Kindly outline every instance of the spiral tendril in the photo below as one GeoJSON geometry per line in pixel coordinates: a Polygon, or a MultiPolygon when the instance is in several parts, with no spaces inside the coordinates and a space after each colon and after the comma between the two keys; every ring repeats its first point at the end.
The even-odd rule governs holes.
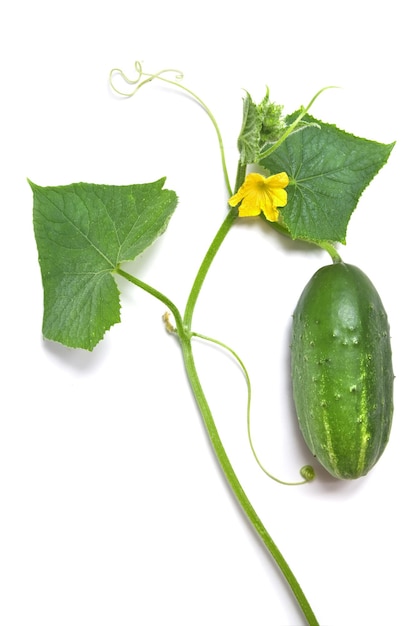
{"type": "Polygon", "coordinates": [[[300,473],[303,478],[304,478],[306,482],[311,482],[316,477],[315,472],[313,467],[309,465],[305,465],[300,469],[300,473]]]}
{"type": "Polygon", "coordinates": [[[182,80],[184,76],[182,72],[176,69],[170,68],[164,69],[152,74],[146,73],[144,71],[140,61],[136,61],[134,65],[137,77],[131,80],[120,68],[114,68],[110,71],[109,80],[112,89],[117,93],[125,97],[131,97],[144,85],[155,79],[159,79],[174,82],[166,78],[166,75],[172,74],[174,79],[178,81],[182,80]],[[115,76],[119,76],[127,85],[135,86],[130,92],[126,92],[122,91],[115,86],[114,81],[115,76]]]}
{"type": "Polygon", "coordinates": [[[202,99],[195,93],[180,82],[183,78],[183,73],[179,70],[170,68],[164,69],[152,74],[144,72],[140,61],[136,61],[134,66],[138,76],[134,79],[130,79],[120,68],[114,68],[110,71],[109,78],[109,82],[112,89],[119,95],[129,98],[135,95],[141,87],[155,79],[157,79],[180,88],[187,93],[200,104],[210,119],[216,132],[219,146],[224,177],[229,197],[233,192],[229,180],[224,147],[220,130],[217,122],[212,112],[202,99]],[[129,92],[123,91],[117,88],[114,82],[115,76],[119,76],[125,84],[134,87],[129,92]]]}

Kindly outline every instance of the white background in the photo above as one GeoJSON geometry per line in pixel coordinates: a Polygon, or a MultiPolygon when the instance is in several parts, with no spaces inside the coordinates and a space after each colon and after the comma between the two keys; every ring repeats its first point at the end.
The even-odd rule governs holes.
{"type": "MultiPolygon", "coordinates": [[[[32,199],[26,176],[41,186],[82,181],[113,184],[147,183],[164,175],[181,200],[166,235],[130,269],[168,295],[182,309],[201,258],[224,216],[226,199],[215,132],[201,108],[177,90],[153,84],[128,101],[113,96],[107,84],[109,70],[116,65],[131,73],[138,58],[151,73],[168,66],[184,70],[184,84],[199,94],[216,116],[224,137],[230,174],[234,180],[244,88],[258,101],[269,84],[273,98],[291,112],[327,84],[343,88],[326,92],[311,110],[315,116],[358,135],[387,143],[398,140],[389,162],[365,192],[351,221],[342,258],[361,267],[377,285],[391,322],[396,379],[394,424],[390,442],[378,466],[365,478],[352,482],[333,481],[319,468],[316,482],[302,487],[283,487],[269,480],[255,464],[246,439],[244,378],[230,357],[211,347],[197,344],[197,363],[222,437],[245,490],[294,571],[323,626],[409,626],[417,623],[417,443],[419,437],[417,391],[417,131],[417,45],[412,2],[225,2],[220,5],[188,2],[74,1],[70,3],[15,1],[0,9],[1,89],[0,109],[2,286],[1,303],[2,362],[0,432],[0,625],[5,626],[236,625],[299,626],[305,623],[280,575],[236,505],[218,469],[190,393],[176,342],[162,328],[163,305],[128,284],[122,286],[123,323],[112,329],[93,353],[67,349],[41,339],[42,288],[32,227],[32,199]]],[[[253,429],[255,446],[268,469],[285,479],[297,479],[299,467],[311,460],[296,427],[289,387],[288,349],[291,315],[300,292],[315,270],[329,262],[326,253],[285,241],[254,221],[241,224],[230,234],[212,268],[196,311],[194,329],[229,343],[247,364],[253,385],[253,429]]]]}

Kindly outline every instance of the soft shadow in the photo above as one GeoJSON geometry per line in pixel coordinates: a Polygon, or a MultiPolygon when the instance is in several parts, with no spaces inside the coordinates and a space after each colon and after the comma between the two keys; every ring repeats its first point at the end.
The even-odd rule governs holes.
{"type": "Polygon", "coordinates": [[[235,228],[244,228],[242,229],[256,228],[260,229],[263,234],[263,237],[272,240],[277,247],[282,249],[291,254],[299,254],[304,253],[305,256],[318,257],[324,257],[326,253],[323,249],[316,245],[302,240],[294,240],[282,234],[277,231],[265,221],[259,217],[249,218],[237,221],[235,228]]]}
{"type": "Polygon", "coordinates": [[[78,348],[69,348],[57,342],[42,339],[42,347],[49,356],[63,366],[78,372],[94,372],[103,362],[108,357],[109,347],[105,339],[97,345],[92,352],[78,348]]]}

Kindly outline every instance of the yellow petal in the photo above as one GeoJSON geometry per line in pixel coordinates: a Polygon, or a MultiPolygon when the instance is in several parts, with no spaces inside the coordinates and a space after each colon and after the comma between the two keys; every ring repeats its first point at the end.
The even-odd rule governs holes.
{"type": "Polygon", "coordinates": [[[267,220],[271,222],[275,222],[277,221],[279,216],[279,212],[278,209],[271,205],[264,210],[264,214],[267,220]]]}
{"type": "Polygon", "coordinates": [[[260,206],[258,207],[257,203],[252,200],[251,194],[244,199],[239,207],[239,211],[238,213],[239,217],[251,217],[258,216],[261,212],[260,206]]]}
{"type": "Polygon", "coordinates": [[[287,192],[283,189],[279,189],[275,190],[271,190],[272,202],[272,204],[276,207],[282,207],[286,206],[287,202],[287,192]]]}
{"type": "Polygon", "coordinates": [[[266,183],[271,187],[272,186],[276,187],[285,188],[289,183],[289,179],[288,175],[284,172],[282,172],[271,176],[266,179],[266,183]]]}
{"type": "Polygon", "coordinates": [[[245,197],[253,192],[257,192],[260,184],[265,182],[265,177],[257,173],[251,173],[246,176],[246,178],[244,182],[236,193],[230,198],[228,202],[230,206],[235,207],[245,197]]]}
{"type": "Polygon", "coordinates": [[[256,216],[263,212],[266,218],[270,221],[277,221],[279,214],[277,207],[284,207],[287,203],[287,193],[284,189],[289,183],[288,175],[284,172],[267,177],[257,173],[251,173],[247,175],[243,184],[237,192],[230,198],[229,203],[232,206],[236,206],[241,202],[239,209],[239,217],[249,217],[256,216]]]}
{"type": "Polygon", "coordinates": [[[237,206],[244,196],[242,192],[242,187],[241,187],[236,194],[235,194],[228,200],[228,204],[233,207],[237,206]]]}
{"type": "Polygon", "coordinates": [[[254,187],[256,185],[260,183],[265,183],[267,179],[266,178],[266,177],[258,173],[254,172],[247,174],[243,187],[245,185],[246,185],[250,187],[254,187]]]}

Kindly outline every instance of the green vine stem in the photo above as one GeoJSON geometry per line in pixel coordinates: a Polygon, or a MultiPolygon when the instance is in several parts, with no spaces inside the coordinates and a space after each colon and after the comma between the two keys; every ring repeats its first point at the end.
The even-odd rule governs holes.
{"type": "Polygon", "coordinates": [[[220,247],[236,218],[235,212],[230,211],[227,215],[215,237],[200,267],[192,288],[183,319],[178,309],[171,300],[159,291],[118,267],[115,272],[119,275],[163,302],[169,309],[173,315],[176,323],[176,331],[181,347],[186,373],[198,407],[207,430],[213,449],[229,485],[246,515],[288,583],[307,621],[308,626],[320,626],[312,609],[293,572],[257,514],[240,483],[223,445],[200,381],[193,356],[192,345],[193,334],[190,329],[193,311],[203,282],[216,253],[220,247]]]}
{"type": "MultiPolygon", "coordinates": [[[[229,208],[227,215],[212,242],[204,258],[198,271],[194,282],[192,286],[188,300],[185,308],[184,319],[185,327],[190,330],[194,310],[200,291],[209,269],[220,247],[238,216],[238,212],[236,208],[229,208]]],[[[236,192],[242,184],[246,176],[247,166],[239,162],[236,175],[236,180],[234,190],[236,192]]]]}
{"type": "Polygon", "coordinates": [[[298,582],[283,556],[257,514],[241,485],[227,455],[221,440],[201,385],[194,361],[190,339],[186,340],[181,340],[181,344],[184,362],[189,381],[215,453],[227,480],[232,490],[255,530],[272,556],[292,590],[309,626],[320,626],[309,603],[298,582]]]}
{"type": "Polygon", "coordinates": [[[183,323],[181,315],[178,309],[172,301],[167,297],[159,291],[136,277],[123,270],[118,266],[114,272],[127,280],[136,286],[142,289],[162,302],[167,306],[173,315],[175,319],[177,327],[179,330],[180,336],[182,336],[183,323]]]}
{"type": "MultiPolygon", "coordinates": [[[[194,359],[192,347],[192,340],[195,334],[191,329],[193,314],[204,281],[216,255],[237,217],[237,209],[230,209],[215,236],[198,270],[187,301],[183,318],[174,303],[162,293],[118,267],[114,271],[121,276],[163,302],[174,316],[176,328],[172,328],[167,316],[163,316],[168,331],[176,333],[180,344],[187,376],[215,454],[231,489],[256,532],[269,552],[288,583],[307,621],[308,626],[319,626],[317,619],[302,589],[288,564],[250,502],[232,466],[219,435],[217,428],[199,378],[194,359]]],[[[224,176],[229,196],[231,191],[225,162],[223,144],[218,125],[210,110],[196,94],[179,84],[162,76],[165,71],[150,75],[143,74],[141,64],[137,63],[136,68],[139,77],[133,81],[129,80],[121,70],[116,69],[111,71],[110,81],[113,89],[122,95],[131,96],[144,84],[156,78],[180,87],[186,91],[200,103],[209,116],[216,130],[221,152],[224,176]],[[114,73],[119,73],[126,83],[137,86],[131,93],[122,93],[114,87],[112,80],[114,73]],[[142,82],[142,76],[147,76],[142,82]]],[[[246,175],[247,165],[239,162],[236,176],[235,191],[242,185],[246,175]]]]}
{"type": "Polygon", "coordinates": [[[206,254],[196,275],[196,277],[191,289],[189,297],[186,305],[183,319],[185,328],[189,330],[191,329],[192,318],[196,303],[204,281],[211,265],[220,247],[235,221],[237,217],[237,211],[233,209],[228,212],[226,217],[213,240],[206,254]]]}

